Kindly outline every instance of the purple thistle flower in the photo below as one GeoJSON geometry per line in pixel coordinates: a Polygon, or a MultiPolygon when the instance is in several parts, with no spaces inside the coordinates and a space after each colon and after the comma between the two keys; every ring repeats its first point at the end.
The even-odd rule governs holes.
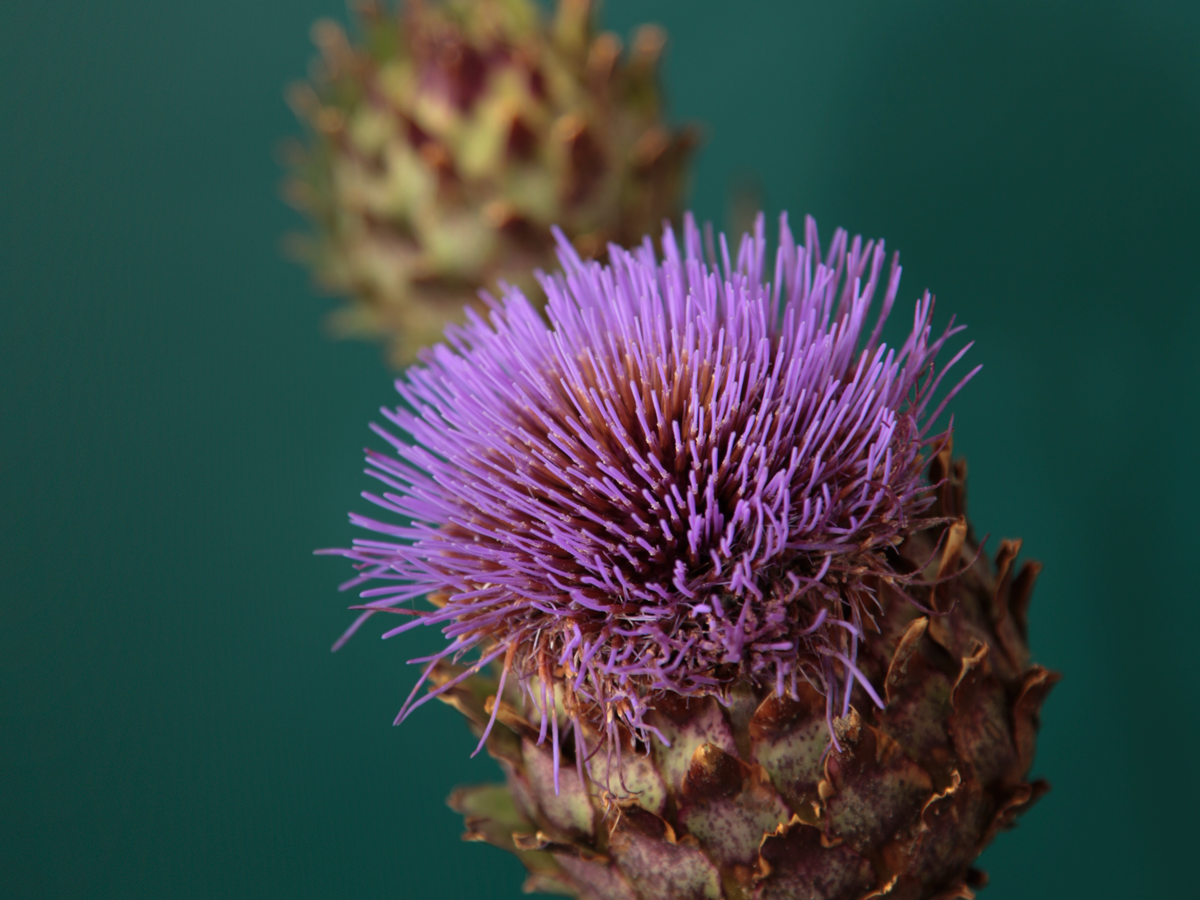
{"type": "Polygon", "coordinates": [[[342,588],[364,586],[362,613],[334,649],[377,611],[413,616],[385,639],[420,625],[441,625],[448,645],[430,658],[396,720],[493,661],[515,677],[557,746],[560,712],[582,741],[584,721],[613,741],[621,724],[643,741],[654,731],[645,716],[664,693],[720,696],[740,678],[795,696],[801,678],[826,697],[828,718],[847,713],[855,683],[883,705],[856,663],[859,643],[881,610],[873,585],[910,583],[921,574],[896,570],[893,549],[905,536],[936,522],[923,516],[934,500],[923,467],[951,433],[927,434],[946,404],[977,370],[971,371],[931,410],[935,389],[969,344],[937,373],[934,358],[959,326],[932,337],[933,298],[927,291],[914,308],[912,329],[899,349],[881,343],[881,331],[897,295],[901,272],[896,255],[884,284],[885,245],[837,231],[823,259],[814,220],[806,219],[804,244],[797,244],[783,215],[773,274],[767,270],[762,215],[732,261],[722,234],[719,266],[711,232],[685,218],[682,251],[668,226],[659,261],[649,238],[632,252],[610,246],[610,265],[583,261],[558,233],[561,273],[539,276],[548,298],[545,317],[518,289],[506,288],[486,319],[473,314],[396,383],[405,405],[382,414],[412,441],[372,425],[394,453],[368,452],[369,472],[386,490],[362,495],[397,518],[389,522],[352,513],[351,521],[384,537],[329,552],[353,559],[361,573],[342,588]],[[477,664],[416,699],[438,661],[478,652],[477,664]],[[400,607],[428,595],[432,611],[400,607]],[[884,293],[879,312],[870,316],[877,289],[884,293]]]}

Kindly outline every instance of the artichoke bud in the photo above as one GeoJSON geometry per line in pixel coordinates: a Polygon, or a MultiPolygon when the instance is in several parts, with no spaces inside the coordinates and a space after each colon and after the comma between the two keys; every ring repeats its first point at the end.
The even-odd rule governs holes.
{"type": "Polygon", "coordinates": [[[438,339],[447,321],[462,321],[464,306],[484,307],[477,294],[507,281],[537,295],[533,272],[555,262],[550,226],[558,225],[586,257],[601,255],[609,243],[630,244],[677,213],[685,185],[685,169],[696,142],[694,130],[666,126],[657,75],[665,35],[653,26],[639,29],[626,56],[615,35],[594,32],[594,5],[586,0],[562,0],[548,16],[531,0],[424,0],[394,13],[375,1],[356,7],[359,38],[351,40],[336,22],[318,21],[311,33],[319,54],[311,67],[309,82],[291,87],[288,102],[309,131],[307,145],[294,144],[284,156],[290,171],[283,196],[312,220],[314,235],[288,244],[312,269],[319,285],[349,301],[330,318],[336,333],[386,340],[394,363],[410,363],[417,349],[438,339]]]}

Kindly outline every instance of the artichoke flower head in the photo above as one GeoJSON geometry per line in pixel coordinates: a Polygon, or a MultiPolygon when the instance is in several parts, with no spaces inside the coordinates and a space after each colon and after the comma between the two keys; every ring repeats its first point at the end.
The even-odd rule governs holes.
{"type": "Polygon", "coordinates": [[[478,303],[477,291],[507,281],[536,296],[533,270],[554,263],[550,225],[559,225],[584,257],[601,254],[609,241],[629,244],[677,213],[693,132],[668,129],[663,123],[657,69],[665,38],[659,28],[643,26],[626,53],[615,35],[594,33],[589,0],[560,0],[551,19],[534,0],[410,0],[394,13],[372,0],[357,6],[361,38],[356,44],[333,21],[318,22],[312,33],[320,52],[310,82],[292,87],[288,100],[310,131],[308,147],[292,144],[286,197],[313,220],[314,236],[293,238],[292,249],[310,264],[321,286],[350,300],[330,320],[336,333],[385,339],[396,364],[411,362],[418,348],[439,339],[446,321],[462,321],[463,306],[478,303]]]}
{"type": "Polygon", "coordinates": [[[965,464],[951,458],[951,429],[933,430],[943,410],[977,370],[944,382],[970,345],[939,366],[937,358],[962,327],[933,330],[934,299],[926,292],[911,308],[911,329],[898,347],[881,340],[901,285],[898,257],[888,267],[883,243],[837,233],[824,253],[811,218],[799,242],[781,217],[778,252],[769,268],[762,216],[735,251],[686,217],[680,242],[668,227],[658,252],[649,239],[631,252],[610,246],[607,264],[587,260],[558,232],[561,272],[540,277],[546,315],[515,285],[430,350],[396,384],[404,404],[383,414],[406,437],[375,427],[392,449],[367,455],[381,492],[364,494],[383,514],[350,518],[377,535],[335,552],[356,562],[363,601],[349,634],[380,612],[405,617],[385,638],[422,626],[440,627],[447,644],[428,659],[397,721],[434,697],[456,705],[506,772],[507,784],[461,789],[450,800],[466,817],[469,836],[517,853],[531,871],[528,888],[600,900],[971,897],[985,877],[971,866],[980,851],[1047,787],[1029,779],[1042,700],[1058,676],[1028,661],[1026,610],[1038,566],[1015,564],[1020,542],[1004,541],[991,563],[965,520],[965,464]]]}

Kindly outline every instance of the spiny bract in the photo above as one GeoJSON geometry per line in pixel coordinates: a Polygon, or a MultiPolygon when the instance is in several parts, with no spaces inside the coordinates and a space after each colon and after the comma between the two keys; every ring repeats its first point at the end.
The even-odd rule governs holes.
{"type": "Polygon", "coordinates": [[[352,300],[331,321],[339,333],[386,338],[397,363],[409,363],[418,348],[439,338],[446,320],[461,320],[462,306],[476,302],[477,289],[505,280],[534,289],[531,272],[554,261],[549,226],[558,223],[586,256],[600,253],[608,241],[632,242],[678,211],[685,163],[695,140],[691,130],[673,131],[664,126],[656,72],[665,36],[649,25],[638,32],[626,57],[615,35],[593,35],[590,0],[561,0],[551,21],[532,0],[409,0],[397,15],[370,0],[358,5],[362,40],[353,45],[335,22],[318,22],[313,36],[321,52],[310,83],[294,86],[289,101],[312,131],[308,149],[294,144],[288,154],[294,171],[285,194],[314,221],[316,236],[293,241],[325,287],[352,300]]]}
{"type": "Polygon", "coordinates": [[[532,886],[594,897],[859,898],[875,891],[914,898],[968,889],[969,865],[991,836],[1041,789],[1026,782],[1040,702],[1054,677],[1027,664],[1023,616],[1035,569],[1011,572],[1016,545],[1003,545],[994,576],[963,518],[962,471],[950,465],[950,433],[929,434],[942,409],[972,371],[931,407],[941,378],[967,347],[936,373],[933,360],[957,327],[933,335],[930,294],[915,305],[911,330],[897,349],[880,341],[899,287],[898,259],[884,278],[884,245],[837,233],[824,256],[811,218],[797,244],[783,216],[772,278],[761,218],[734,258],[686,219],[681,249],[668,228],[659,260],[649,240],[632,253],[610,246],[608,266],[583,261],[560,234],[561,273],[542,277],[547,319],[515,287],[432,350],[396,384],[405,406],[383,412],[411,441],[377,428],[395,454],[369,453],[370,473],[390,490],[364,496],[399,518],[395,523],[353,515],[354,522],[388,537],[334,552],[357,561],[365,606],[353,629],[379,611],[415,617],[384,637],[424,624],[442,626],[448,645],[431,657],[397,720],[435,696],[462,708],[509,775],[508,786],[456,794],[473,834],[522,853],[535,876],[532,886]],[[434,610],[401,606],[425,594],[434,610]],[[467,668],[457,662],[472,649],[479,659],[467,668]],[[479,674],[494,663],[497,682],[479,674]]]}

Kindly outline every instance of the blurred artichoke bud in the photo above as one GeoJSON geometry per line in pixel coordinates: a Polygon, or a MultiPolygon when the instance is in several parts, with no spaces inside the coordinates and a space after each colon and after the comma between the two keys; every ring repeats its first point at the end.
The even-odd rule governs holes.
{"type": "Polygon", "coordinates": [[[693,129],[671,130],[663,122],[657,68],[666,36],[654,25],[640,28],[627,55],[613,34],[594,35],[591,0],[560,0],[550,20],[532,0],[411,0],[395,13],[370,0],[356,7],[361,39],[354,44],[335,22],[317,22],[312,34],[319,51],[309,82],[292,86],[288,100],[310,131],[307,147],[295,142],[286,155],[291,174],[284,190],[289,201],[312,219],[315,234],[291,239],[291,250],[311,266],[321,287],[351,300],[330,318],[336,334],[386,339],[394,364],[408,363],[421,346],[439,340],[446,322],[461,319],[466,304],[480,305],[477,292],[505,281],[537,295],[532,271],[555,264],[551,225],[558,225],[585,257],[600,255],[609,242],[631,244],[677,213],[684,185],[684,167],[696,142],[693,129]]]}

